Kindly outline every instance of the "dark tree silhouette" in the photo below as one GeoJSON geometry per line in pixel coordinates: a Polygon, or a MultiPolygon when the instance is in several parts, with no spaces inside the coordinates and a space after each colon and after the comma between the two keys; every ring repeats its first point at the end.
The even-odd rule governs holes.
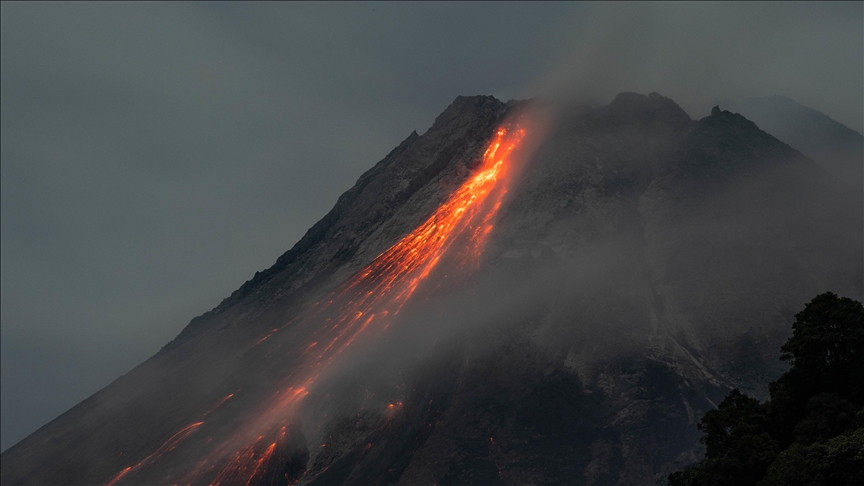
{"type": "Polygon", "coordinates": [[[859,302],[829,292],[817,296],[796,315],[792,335],[782,347],[781,359],[792,362],[790,369],[769,386],[771,398],[764,405],[734,389],[716,409],[705,414],[699,425],[704,434],[701,441],[706,447],[705,458],[697,464],[668,476],[671,486],[724,485],[841,485],[864,484],[864,306],[859,302]]]}

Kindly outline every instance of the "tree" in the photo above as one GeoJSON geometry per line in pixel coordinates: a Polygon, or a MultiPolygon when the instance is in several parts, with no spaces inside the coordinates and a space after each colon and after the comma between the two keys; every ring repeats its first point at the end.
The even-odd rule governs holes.
{"type": "Polygon", "coordinates": [[[757,400],[749,397],[735,389],[722,401],[716,410],[708,411],[697,427],[705,433],[700,440],[706,447],[706,458],[697,467],[673,474],[670,478],[671,484],[715,485],[734,484],[738,485],[757,484],[755,478],[762,477],[777,455],[778,449],[777,441],[768,434],[768,417],[766,407],[757,400]]]}
{"type": "Polygon", "coordinates": [[[829,292],[817,296],[796,315],[792,335],[782,347],[781,359],[792,362],[790,369],[770,386],[771,399],[763,404],[733,389],[716,410],[708,411],[699,423],[699,428],[704,434],[700,441],[706,446],[706,457],[695,465],[670,475],[668,480],[672,486],[723,485],[772,485],[864,484],[864,350],[864,306],[859,302],[829,292]]]}
{"type": "Polygon", "coordinates": [[[774,434],[785,448],[794,441],[797,424],[807,416],[819,412],[817,403],[811,403],[814,397],[822,393],[835,395],[837,401],[846,400],[855,411],[864,405],[864,308],[861,303],[848,298],[840,298],[835,294],[829,292],[817,296],[798,313],[793,328],[793,334],[782,347],[781,360],[791,361],[791,369],[770,385],[772,416],[774,434]]]}
{"type": "Polygon", "coordinates": [[[860,427],[853,433],[837,436],[827,441],[815,443],[807,447],[797,442],[781,453],[768,470],[764,479],[759,482],[757,486],[820,486],[864,484],[864,428],[860,427]]]}

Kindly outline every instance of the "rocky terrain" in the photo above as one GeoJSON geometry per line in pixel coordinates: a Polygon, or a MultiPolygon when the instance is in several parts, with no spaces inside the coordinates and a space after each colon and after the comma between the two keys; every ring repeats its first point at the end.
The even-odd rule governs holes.
{"type": "MultiPolygon", "coordinates": [[[[776,351],[789,334],[793,315],[814,295],[828,290],[857,299],[864,295],[864,222],[861,186],[844,180],[831,169],[834,159],[822,152],[803,155],[741,115],[718,109],[695,121],[671,100],[658,94],[621,93],[608,106],[555,106],[536,146],[510,188],[474,275],[456,286],[444,285],[408,306],[398,324],[378,341],[365,345],[307,401],[301,414],[255,481],[276,484],[650,484],[699,457],[697,420],[734,386],[764,398],[769,381],[780,374],[776,351]]],[[[256,274],[215,309],[193,320],[176,339],[147,361],[2,454],[2,484],[105,484],[126,468],[134,468],[118,484],[179,483],[200,458],[196,453],[247,415],[300,355],[302,340],[282,343],[278,357],[245,350],[361,269],[422,222],[472,173],[497,127],[516,112],[544,102],[501,102],[489,96],[458,97],[423,135],[413,133],[339,198],[334,208],[270,268],[256,274]],[[201,420],[202,433],[176,434],[201,420]]]]}

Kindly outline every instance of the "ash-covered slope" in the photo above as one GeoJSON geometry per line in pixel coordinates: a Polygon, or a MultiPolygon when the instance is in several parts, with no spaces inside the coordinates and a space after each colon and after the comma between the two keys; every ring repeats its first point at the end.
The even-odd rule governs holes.
{"type": "MultiPolygon", "coordinates": [[[[452,286],[442,273],[433,276],[442,285],[412,302],[385,335],[361,349],[308,402],[292,429],[264,464],[267,474],[249,477],[257,482],[317,484],[646,484],[696,458],[698,433],[694,423],[734,385],[758,395],[777,374],[776,353],[788,333],[792,317],[812,295],[828,290],[855,297],[864,293],[861,195],[741,116],[718,110],[697,122],[663,96],[623,93],[605,107],[573,106],[558,110],[547,135],[510,189],[473,278],[452,286]]],[[[322,296],[422,222],[471,172],[499,122],[521,104],[504,104],[490,97],[458,98],[423,136],[412,135],[364,176],[297,245],[209,313],[197,319],[156,356],[2,454],[2,484],[104,483],[129,466],[135,470],[118,483],[151,484],[175,481],[196,464],[195,452],[243,418],[294,364],[302,339],[283,343],[278,357],[241,350],[296,316],[303,305],[322,296]],[[199,430],[174,440],[175,434],[200,420],[199,430]]]]}

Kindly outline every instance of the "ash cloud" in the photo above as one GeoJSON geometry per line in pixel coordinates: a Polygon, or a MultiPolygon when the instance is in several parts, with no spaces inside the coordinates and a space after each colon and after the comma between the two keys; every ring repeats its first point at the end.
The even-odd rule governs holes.
{"type": "Polygon", "coordinates": [[[861,25],[862,5],[832,2],[824,5],[811,3],[771,4],[594,4],[561,22],[573,28],[559,30],[562,59],[527,90],[559,95],[566,98],[576,96],[605,103],[621,91],[645,93],[656,91],[672,98],[697,119],[708,114],[711,107],[723,99],[742,101],[747,98],[783,95],[821,111],[860,133],[864,132],[862,59],[864,55],[864,33],[861,25]]]}

